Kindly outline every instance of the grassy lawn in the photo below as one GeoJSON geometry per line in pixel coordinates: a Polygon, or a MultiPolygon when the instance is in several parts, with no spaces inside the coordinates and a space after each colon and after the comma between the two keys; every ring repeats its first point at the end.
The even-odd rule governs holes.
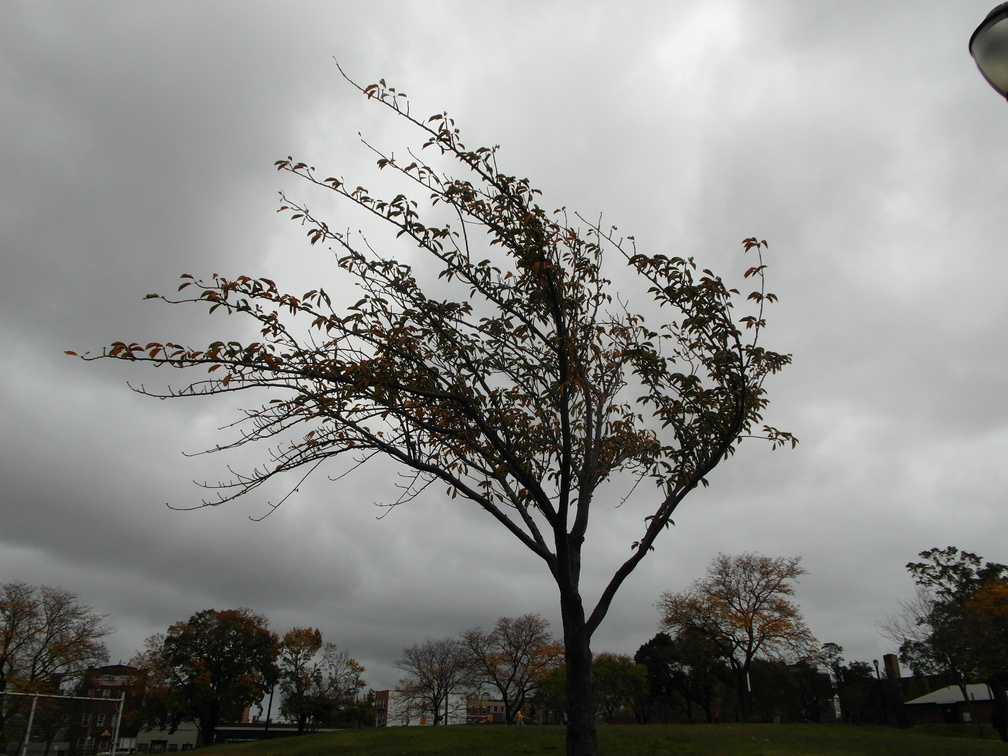
{"type": "MultiPolygon", "coordinates": [[[[599,732],[601,756],[964,756],[1008,753],[1008,746],[997,740],[995,732],[987,726],[981,741],[976,727],[941,727],[898,730],[890,728],[837,725],[720,725],[601,726],[599,732]]],[[[519,755],[562,756],[564,752],[564,731],[562,727],[480,726],[424,728],[418,727],[347,731],[204,749],[200,753],[209,756],[506,756],[519,755]]]]}

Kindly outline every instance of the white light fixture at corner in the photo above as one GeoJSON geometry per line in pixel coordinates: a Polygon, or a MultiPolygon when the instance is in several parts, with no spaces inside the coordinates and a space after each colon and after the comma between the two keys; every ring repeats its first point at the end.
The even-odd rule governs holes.
{"type": "Polygon", "coordinates": [[[1008,98],[1008,1],[992,10],[972,34],[969,43],[969,50],[981,73],[991,86],[1004,97],[1008,98]]]}

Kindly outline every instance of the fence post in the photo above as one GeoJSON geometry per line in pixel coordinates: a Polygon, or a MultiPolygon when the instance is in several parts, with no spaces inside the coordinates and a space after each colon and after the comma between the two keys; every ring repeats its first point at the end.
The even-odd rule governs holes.
{"type": "Polygon", "coordinates": [[[38,693],[34,693],[28,721],[27,728],[21,745],[20,756],[26,756],[29,742],[30,742],[30,734],[32,729],[34,716],[38,699],[38,693]]]}
{"type": "Polygon", "coordinates": [[[115,756],[118,748],[118,740],[123,712],[124,708],[125,692],[121,692],[120,697],[118,711],[113,731],[113,741],[110,750],[112,756],[115,756]]]}

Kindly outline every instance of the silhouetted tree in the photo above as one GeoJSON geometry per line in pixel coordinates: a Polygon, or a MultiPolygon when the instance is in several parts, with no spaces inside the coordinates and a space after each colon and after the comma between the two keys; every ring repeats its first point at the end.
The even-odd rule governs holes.
{"type": "Polygon", "coordinates": [[[299,734],[316,731],[320,726],[330,726],[338,723],[357,701],[358,693],[365,685],[362,676],[364,667],[333,643],[323,643],[322,632],[315,628],[292,628],[280,641],[278,662],[280,687],[284,697],[280,709],[281,714],[297,723],[299,734]]]}
{"type": "Polygon", "coordinates": [[[815,648],[815,640],[805,624],[798,606],[786,598],[794,593],[793,583],[806,571],[799,565],[800,557],[767,557],[750,553],[733,557],[720,553],[708,568],[707,577],[698,580],[685,592],[664,594],[660,603],[664,625],[676,634],[689,631],[705,636],[730,665],[735,675],[739,709],[746,718],[751,712],[749,672],[756,657],[773,658],[785,653],[800,659],[815,648]]]}
{"type": "Polygon", "coordinates": [[[734,689],[731,671],[723,652],[709,636],[692,628],[687,627],[678,632],[671,647],[673,689],[681,695],[687,704],[687,719],[693,722],[693,709],[696,704],[701,708],[708,723],[714,722],[719,713],[716,709],[718,700],[723,700],[726,691],[734,689]]]}
{"type": "Polygon", "coordinates": [[[563,714],[567,711],[566,686],[566,672],[565,667],[561,666],[550,671],[539,680],[533,695],[533,700],[542,713],[543,721],[548,721],[547,713],[552,713],[552,719],[554,723],[562,722],[563,714]]]}
{"type": "Polygon", "coordinates": [[[259,702],[277,681],[278,636],[270,631],[265,617],[245,608],[228,610],[203,610],[169,627],[166,634],[149,637],[145,651],[134,658],[133,665],[148,668],[149,697],[148,720],[151,724],[175,729],[181,721],[193,721],[197,724],[199,744],[212,745],[218,724],[238,721],[244,708],[259,702]]]}
{"type": "Polygon", "coordinates": [[[753,714],[762,722],[794,721],[800,718],[800,708],[798,686],[787,665],[776,659],[754,658],[750,669],[749,678],[753,695],[753,714]]]}
{"type": "Polygon", "coordinates": [[[593,679],[595,684],[599,715],[607,722],[611,722],[620,707],[626,707],[632,710],[639,722],[642,717],[636,711],[646,699],[648,690],[647,668],[635,662],[628,656],[609,653],[599,653],[593,661],[593,679]]]}
{"type": "Polygon", "coordinates": [[[497,692],[505,708],[505,722],[511,723],[516,712],[521,710],[540,679],[563,661],[563,646],[555,640],[549,631],[549,622],[536,614],[528,614],[515,618],[501,617],[493,629],[485,631],[480,628],[470,629],[461,635],[468,657],[468,663],[477,683],[489,682],[497,692]]]}
{"type": "Polygon", "coordinates": [[[789,713],[789,718],[795,721],[807,721],[814,722],[833,721],[832,704],[835,691],[831,675],[820,669],[821,657],[817,656],[800,660],[790,668],[792,678],[796,684],[800,710],[789,713]]]}
{"type": "Polygon", "coordinates": [[[674,642],[666,632],[660,632],[643,644],[634,655],[634,661],[644,666],[647,671],[649,698],[649,705],[644,711],[644,722],[646,724],[658,705],[662,705],[667,715],[668,698],[672,688],[671,680],[672,670],[670,654],[670,648],[674,642]]]}
{"type": "MultiPolygon", "coordinates": [[[[1008,598],[1008,566],[994,562],[986,562],[978,555],[949,546],[943,549],[935,548],[920,552],[921,562],[911,562],[907,566],[919,588],[916,602],[904,605],[907,616],[888,625],[889,636],[905,631],[900,650],[901,661],[910,665],[916,674],[939,674],[947,676],[958,686],[965,700],[969,702],[966,685],[975,680],[983,680],[991,687],[999,722],[1008,722],[1008,612],[1005,602],[1008,598]]],[[[1008,729],[1001,727],[998,734],[1008,742],[1008,729]]]]}
{"type": "Polygon", "coordinates": [[[852,661],[840,669],[840,681],[838,685],[838,696],[844,720],[852,724],[862,724],[882,721],[879,715],[881,704],[880,689],[872,664],[862,661],[852,661]]]}
{"type": "Polygon", "coordinates": [[[427,162],[413,152],[403,161],[375,149],[379,165],[427,201],[425,208],[403,191],[385,199],[288,157],[276,166],[387,225],[409,252],[379,252],[370,241],[343,232],[285,196],[282,208],[307,229],[309,241],[332,248],[341,269],[362,289],[358,301],[332,297],[320,286],[300,296],[282,293],[269,278],[183,276],[181,300],[250,319],[261,334],[248,344],[226,337],[196,348],[170,342],[114,343],[101,357],[219,373],[172,391],[139,390],[156,396],[185,397],[266,388],[273,399],[246,411],[236,426],[246,430],[225,448],[263,441],[271,448],[267,464],[219,485],[217,503],[232,500],[289,471],[312,472],[323,462],[349,458],[351,466],[378,455],[403,465],[409,478],[397,503],[412,499],[434,482],[482,509],[543,560],[558,588],[566,656],[569,712],[568,754],[590,756],[597,752],[590,641],[620,587],[670,524],[676,507],[746,438],[762,437],[777,445],[795,443],[793,437],[763,424],[765,378],[790,363],[789,356],[763,348],[764,306],[776,298],[764,289],[763,241],[747,238],[743,247],[759,257],[743,276],[757,281],[745,316],[733,309],[743,295],[689,258],[639,253],[631,237],[619,237],[616,229],[539,207],[532,184],[499,170],[497,148],[466,148],[454,121],[443,112],[424,119],[412,115],[403,94],[381,82],[357,89],[420,133],[427,162]],[[637,488],[643,504],[625,510],[643,524],[629,554],[599,594],[586,601],[581,579],[582,551],[597,493],[613,504],[610,482],[628,474],[654,484],[637,488]],[[630,284],[621,294],[611,283],[610,272],[630,284]]]}
{"type": "Polygon", "coordinates": [[[433,725],[446,723],[451,710],[451,696],[461,691],[471,680],[471,670],[465,646],[460,639],[451,637],[430,639],[403,649],[402,655],[394,665],[406,675],[399,683],[399,689],[415,702],[419,710],[433,717],[433,725]]]}
{"type": "Polygon", "coordinates": [[[678,719],[680,706],[684,720],[693,723],[697,709],[702,710],[705,721],[715,723],[722,714],[722,699],[734,690],[733,675],[719,650],[707,636],[690,628],[682,628],[674,638],[665,632],[659,632],[639,649],[634,658],[648,669],[648,678],[653,707],[661,706],[663,718],[667,722],[669,709],[673,709],[673,717],[678,719]]]}
{"type": "Polygon", "coordinates": [[[13,582],[0,585],[0,731],[14,702],[4,694],[8,691],[26,693],[55,691],[61,686],[69,686],[80,679],[88,668],[107,660],[108,653],[103,640],[112,631],[105,623],[105,618],[83,603],[77,594],[67,589],[46,586],[36,587],[22,582],[13,582]]]}

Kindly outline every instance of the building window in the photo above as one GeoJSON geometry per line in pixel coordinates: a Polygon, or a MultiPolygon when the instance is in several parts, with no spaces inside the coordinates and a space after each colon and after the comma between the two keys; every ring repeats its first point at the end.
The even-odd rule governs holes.
{"type": "Polygon", "coordinates": [[[86,727],[90,726],[91,722],[91,714],[87,713],[82,716],[81,725],[82,727],[86,727]]]}
{"type": "Polygon", "coordinates": [[[106,714],[98,714],[96,718],[96,727],[104,727],[106,718],[106,714]]]}

